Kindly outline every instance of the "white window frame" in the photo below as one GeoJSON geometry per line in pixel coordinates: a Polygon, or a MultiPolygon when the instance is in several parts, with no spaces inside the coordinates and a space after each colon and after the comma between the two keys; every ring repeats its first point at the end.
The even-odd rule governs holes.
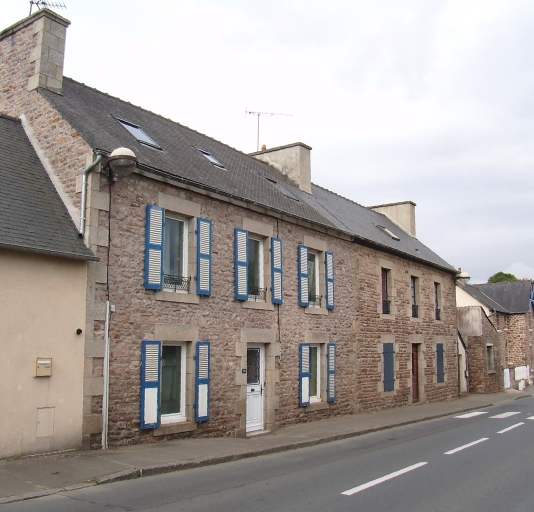
{"type": "MultiPolygon", "coordinates": [[[[189,264],[188,260],[189,248],[189,223],[191,219],[178,214],[174,214],[173,212],[168,212],[165,209],[164,218],[164,222],[170,219],[183,222],[183,242],[182,240],[183,251],[182,256],[184,277],[189,279],[189,264]]],[[[162,284],[162,291],[173,293],[181,293],[183,294],[192,293],[191,288],[192,284],[190,280],[189,285],[189,291],[185,290],[174,290],[169,288],[165,288],[164,281],[162,284]]],[[[163,268],[165,265],[167,248],[166,244],[165,229],[164,230],[163,261],[163,268]]],[[[164,269],[163,275],[165,275],[165,268],[164,269]]]]}
{"type": "MultiPolygon", "coordinates": [[[[248,233],[248,242],[250,245],[251,240],[254,241],[259,242],[259,286],[260,290],[265,290],[264,271],[264,249],[265,239],[264,237],[248,233]]],[[[249,293],[248,297],[248,301],[265,302],[267,298],[265,293],[264,299],[260,299],[256,296],[249,293]]],[[[247,249],[247,261],[250,269],[250,263],[248,251],[248,246],[247,249]]],[[[247,277],[247,287],[250,289],[248,281],[248,274],[247,277]]]]}
{"type": "MultiPolygon", "coordinates": [[[[162,351],[165,346],[175,346],[181,348],[181,395],[180,397],[181,411],[177,413],[165,414],[160,414],[160,424],[165,425],[187,421],[186,412],[186,368],[187,352],[185,343],[180,343],[164,342],[162,345],[162,351]]],[[[163,393],[163,354],[161,360],[161,379],[160,394],[163,393]]]]}
{"type": "Polygon", "coordinates": [[[322,365],[321,367],[322,349],[322,344],[310,344],[310,388],[311,386],[311,376],[313,372],[311,363],[312,359],[311,355],[313,350],[317,348],[316,366],[315,370],[317,375],[317,395],[311,395],[311,389],[309,399],[310,403],[314,403],[321,402],[321,387],[322,383],[321,376],[322,365]]]}

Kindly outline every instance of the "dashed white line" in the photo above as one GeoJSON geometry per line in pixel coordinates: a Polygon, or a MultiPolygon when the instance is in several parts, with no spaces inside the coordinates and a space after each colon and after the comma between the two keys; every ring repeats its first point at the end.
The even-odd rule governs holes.
{"type": "Polygon", "coordinates": [[[530,417],[525,418],[529,420],[534,420],[534,416],[532,416],[530,417]]]}
{"type": "Polygon", "coordinates": [[[482,438],[478,440],[456,448],[444,453],[444,454],[449,455],[470,447],[487,440],[490,438],[482,438]]]}
{"type": "Polygon", "coordinates": [[[341,493],[343,495],[350,496],[357,493],[369,488],[406,473],[416,469],[423,466],[427,464],[427,462],[420,462],[382,477],[356,487],[341,493]]]}
{"type": "Polygon", "coordinates": [[[476,411],[474,412],[468,413],[457,416],[454,417],[457,418],[469,418],[474,417],[480,415],[487,414],[487,412],[480,411],[476,411]]]}
{"type": "Polygon", "coordinates": [[[519,412],[507,412],[492,416],[489,418],[501,419],[510,417],[521,413],[519,412]]]}
{"type": "Polygon", "coordinates": [[[497,432],[499,434],[501,434],[511,430],[519,426],[524,425],[524,422],[519,422],[521,423],[518,423],[502,430],[497,432]]]}

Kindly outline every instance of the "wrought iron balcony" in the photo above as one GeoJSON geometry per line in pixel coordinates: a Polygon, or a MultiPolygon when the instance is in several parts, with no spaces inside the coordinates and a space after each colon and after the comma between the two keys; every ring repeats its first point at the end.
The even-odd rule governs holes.
{"type": "Polygon", "coordinates": [[[412,317],[414,318],[418,318],[418,305],[412,304],[412,317]]]}
{"type": "Polygon", "coordinates": [[[320,307],[321,303],[321,300],[322,296],[318,295],[309,295],[309,306],[315,306],[320,307]]]}
{"type": "Polygon", "coordinates": [[[260,301],[264,301],[266,300],[266,296],[267,288],[258,288],[250,287],[249,290],[248,296],[249,300],[260,301]]]}
{"type": "Polygon", "coordinates": [[[383,314],[390,314],[390,301],[388,300],[383,300],[382,303],[382,310],[383,314]]]}
{"type": "Polygon", "coordinates": [[[441,310],[436,308],[435,311],[435,319],[437,320],[441,320],[441,310]]]}
{"type": "Polygon", "coordinates": [[[170,275],[164,274],[163,277],[163,289],[165,290],[180,291],[184,291],[189,292],[191,278],[190,277],[170,275]]]}

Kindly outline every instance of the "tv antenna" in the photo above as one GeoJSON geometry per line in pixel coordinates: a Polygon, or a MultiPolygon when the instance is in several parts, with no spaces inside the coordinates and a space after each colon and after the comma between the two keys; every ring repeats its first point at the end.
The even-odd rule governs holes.
{"type": "Polygon", "coordinates": [[[32,13],[32,9],[34,5],[39,9],[46,8],[59,8],[66,9],[66,5],[62,3],[58,2],[53,2],[45,0],[30,0],[30,10],[29,15],[33,14],[32,13]]]}
{"type": "Polygon", "coordinates": [[[260,123],[260,116],[264,115],[273,116],[292,116],[292,114],[275,113],[265,112],[254,111],[250,111],[246,108],[245,114],[256,115],[257,117],[257,151],[259,151],[259,145],[260,123]]]}

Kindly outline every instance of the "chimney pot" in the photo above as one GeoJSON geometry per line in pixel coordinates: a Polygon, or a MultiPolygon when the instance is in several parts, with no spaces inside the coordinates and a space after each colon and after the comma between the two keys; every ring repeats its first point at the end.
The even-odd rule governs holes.
{"type": "Polygon", "coordinates": [[[262,151],[266,151],[266,149],[267,149],[265,144],[263,144],[261,150],[262,151]]]}

